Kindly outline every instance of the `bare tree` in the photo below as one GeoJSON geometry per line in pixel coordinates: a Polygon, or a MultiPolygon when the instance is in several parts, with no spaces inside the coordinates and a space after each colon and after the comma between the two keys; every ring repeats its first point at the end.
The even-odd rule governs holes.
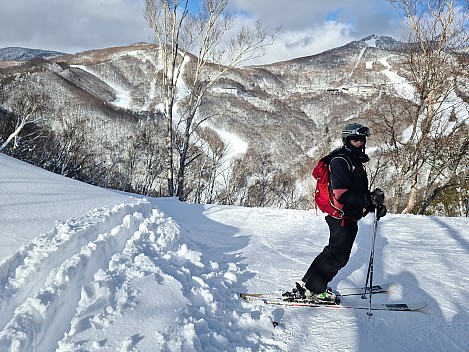
{"type": "MultiPolygon", "coordinates": [[[[419,191],[428,189],[428,175],[433,172],[432,180],[447,176],[448,168],[436,168],[449,156],[441,153],[442,145],[447,142],[449,136],[462,136],[458,131],[466,127],[468,120],[468,109],[462,109],[465,103],[457,94],[458,80],[464,71],[457,54],[467,47],[469,36],[467,25],[468,13],[456,5],[460,2],[452,0],[388,0],[402,16],[408,43],[404,52],[405,62],[402,73],[415,87],[414,97],[401,106],[403,115],[397,120],[393,116],[387,119],[390,152],[399,157],[399,166],[397,184],[401,191],[405,188],[409,192],[403,213],[416,212],[419,191]],[[405,131],[399,131],[396,124],[397,121],[406,123],[405,131]]],[[[463,152],[467,154],[467,144],[460,140],[457,142],[466,146],[463,152]]]]}
{"type": "Polygon", "coordinates": [[[204,0],[199,11],[193,15],[188,9],[189,0],[145,0],[145,18],[154,32],[158,48],[158,59],[161,65],[161,78],[160,82],[163,92],[163,111],[167,124],[166,135],[168,196],[177,195],[181,200],[185,198],[184,184],[185,170],[193,159],[188,159],[188,153],[191,137],[196,129],[207,117],[202,117],[194,124],[194,119],[208,89],[230,69],[248,60],[263,54],[264,47],[270,43],[268,34],[258,23],[252,28],[244,27],[227,39],[234,26],[234,18],[227,13],[228,0],[204,0]],[[176,124],[183,135],[178,151],[179,159],[177,173],[173,154],[175,146],[175,129],[176,124]],[[186,95],[178,97],[178,93],[186,95]],[[175,187],[175,173],[177,178],[175,187]]]}
{"type": "Polygon", "coordinates": [[[44,94],[36,93],[30,91],[26,91],[19,97],[15,98],[10,107],[11,113],[14,119],[14,124],[13,129],[9,135],[0,146],[0,153],[8,146],[11,141],[13,141],[13,148],[17,148],[18,138],[20,133],[26,125],[39,123],[42,119],[42,114],[46,111],[47,105],[47,99],[44,94]]]}

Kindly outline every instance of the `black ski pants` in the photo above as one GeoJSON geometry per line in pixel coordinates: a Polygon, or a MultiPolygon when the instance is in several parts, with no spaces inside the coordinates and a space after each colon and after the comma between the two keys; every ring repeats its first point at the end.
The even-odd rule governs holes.
{"type": "Polygon", "coordinates": [[[317,294],[321,293],[325,291],[329,282],[333,279],[340,269],[346,265],[350,257],[352,247],[358,231],[357,221],[346,219],[337,219],[330,216],[326,216],[326,221],[329,227],[330,232],[329,243],[323,250],[314,260],[307,271],[302,280],[310,291],[317,294]]]}

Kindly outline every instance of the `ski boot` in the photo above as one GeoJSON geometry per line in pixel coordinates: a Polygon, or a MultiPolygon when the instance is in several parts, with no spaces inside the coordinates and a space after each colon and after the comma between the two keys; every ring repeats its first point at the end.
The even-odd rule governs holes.
{"type": "Polygon", "coordinates": [[[317,294],[312,293],[311,291],[306,288],[304,282],[296,282],[295,285],[291,292],[286,292],[282,294],[285,301],[292,302],[308,302],[318,304],[340,304],[340,299],[335,295],[329,286],[324,292],[317,294]]]}
{"type": "Polygon", "coordinates": [[[313,294],[313,299],[315,303],[322,304],[340,304],[340,299],[333,292],[331,288],[327,286],[327,288],[324,292],[317,294],[313,294]]]}

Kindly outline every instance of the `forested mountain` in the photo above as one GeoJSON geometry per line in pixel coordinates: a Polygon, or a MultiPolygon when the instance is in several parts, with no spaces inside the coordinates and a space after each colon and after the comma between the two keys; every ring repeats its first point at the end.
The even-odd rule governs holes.
{"type": "MultiPolygon", "coordinates": [[[[388,37],[371,36],[316,55],[267,65],[244,67],[230,70],[209,89],[197,114],[197,122],[201,124],[194,132],[186,178],[187,200],[251,206],[269,206],[299,208],[311,208],[311,195],[314,185],[310,172],[318,159],[334,147],[340,146],[340,130],[349,120],[371,125],[373,135],[366,144],[371,158],[368,168],[373,187],[385,188],[391,211],[400,212],[405,207],[410,175],[398,167],[403,161],[402,147],[413,135],[408,111],[415,108],[417,91],[407,67],[404,44],[388,37]]],[[[166,195],[165,176],[165,127],[162,115],[161,64],[156,46],[144,43],[32,60],[23,63],[4,61],[0,63],[0,144],[4,143],[17,127],[20,115],[31,117],[19,134],[15,136],[3,152],[59,173],[97,185],[155,196],[166,195]]],[[[467,72],[462,72],[451,94],[438,104],[446,104],[426,150],[423,176],[419,178],[419,203],[421,212],[457,215],[464,213],[468,194],[467,135],[468,97],[467,72]],[[442,143],[448,148],[439,148],[437,143],[442,143]]],[[[178,87],[177,115],[184,109],[183,99],[187,94],[183,72],[178,87]]],[[[217,65],[210,65],[213,75],[220,69],[217,65]]]]}

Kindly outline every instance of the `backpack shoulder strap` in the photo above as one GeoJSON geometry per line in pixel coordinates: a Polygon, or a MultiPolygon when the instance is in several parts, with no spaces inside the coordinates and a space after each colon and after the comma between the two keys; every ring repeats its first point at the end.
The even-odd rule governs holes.
{"type": "Polygon", "coordinates": [[[343,154],[341,154],[334,156],[331,160],[332,162],[332,159],[339,158],[345,160],[348,166],[350,174],[351,173],[352,173],[355,168],[353,165],[353,164],[350,159],[350,158],[343,154]]]}

